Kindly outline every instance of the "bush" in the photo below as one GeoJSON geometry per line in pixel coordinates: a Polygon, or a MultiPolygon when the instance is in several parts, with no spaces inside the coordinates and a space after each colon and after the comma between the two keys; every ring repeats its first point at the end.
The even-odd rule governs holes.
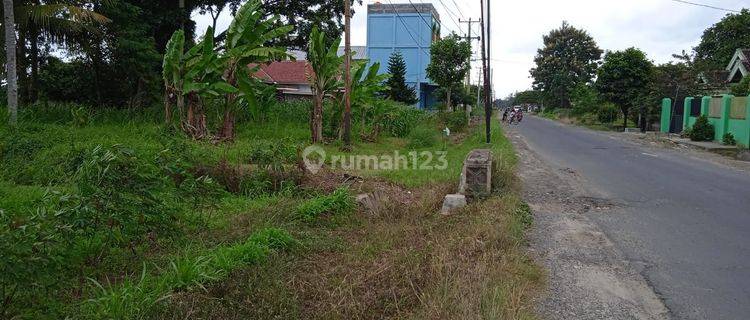
{"type": "Polygon", "coordinates": [[[408,138],[409,141],[406,148],[413,149],[425,148],[434,146],[437,142],[437,130],[427,127],[423,126],[419,126],[412,131],[408,138]]]}
{"type": "Polygon", "coordinates": [[[750,95],[750,76],[745,76],[740,82],[736,84],[731,87],[732,94],[735,96],[746,96],[750,95]]]}
{"type": "Polygon", "coordinates": [[[732,133],[725,133],[722,140],[724,145],[736,145],[737,143],[732,133]]]}
{"type": "Polygon", "coordinates": [[[709,123],[708,118],[704,115],[700,115],[697,119],[694,125],[692,126],[690,134],[690,139],[693,141],[710,141],[714,140],[715,131],[714,126],[709,123]]]}
{"type": "Polygon", "coordinates": [[[415,126],[427,118],[426,112],[400,103],[389,100],[379,100],[371,110],[368,118],[372,124],[379,126],[379,131],[394,137],[407,137],[415,126]]]}
{"type": "Polygon", "coordinates": [[[580,116],[589,113],[594,113],[597,111],[597,107],[601,104],[601,102],[595,89],[590,86],[584,84],[580,84],[572,90],[571,97],[572,109],[571,114],[575,116],[580,116]]]}
{"type": "Polygon", "coordinates": [[[339,188],[329,195],[320,196],[307,201],[298,206],[296,211],[297,215],[306,220],[311,221],[324,214],[330,214],[335,215],[351,213],[355,207],[354,199],[350,194],[348,188],[339,188]]]}
{"type": "Polygon", "coordinates": [[[599,122],[604,123],[613,123],[618,117],[620,112],[616,106],[610,103],[604,103],[598,108],[597,113],[597,118],[599,122]]]}
{"type": "Polygon", "coordinates": [[[451,112],[442,112],[439,114],[439,118],[443,126],[447,127],[453,132],[460,132],[465,130],[468,126],[468,119],[465,111],[459,110],[451,112]]]}

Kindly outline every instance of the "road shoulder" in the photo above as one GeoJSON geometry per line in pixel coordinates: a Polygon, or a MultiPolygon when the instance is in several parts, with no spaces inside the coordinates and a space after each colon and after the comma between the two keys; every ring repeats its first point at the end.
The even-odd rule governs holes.
{"type": "Polygon", "coordinates": [[[542,294],[537,302],[537,313],[545,319],[667,319],[669,312],[634,264],[628,262],[603,232],[584,213],[592,211],[608,211],[617,206],[587,191],[586,184],[575,171],[565,168],[556,168],[546,163],[530,149],[516,129],[507,127],[506,132],[520,158],[518,169],[523,185],[524,197],[534,211],[535,225],[530,235],[530,245],[538,262],[548,270],[548,288],[546,294],[542,294]]]}

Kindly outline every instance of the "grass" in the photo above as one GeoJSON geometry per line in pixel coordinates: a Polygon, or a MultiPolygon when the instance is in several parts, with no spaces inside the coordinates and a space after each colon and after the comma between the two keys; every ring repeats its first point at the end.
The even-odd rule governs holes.
{"type": "Polygon", "coordinates": [[[286,231],[278,229],[268,228],[259,231],[251,235],[247,241],[229,246],[221,246],[204,253],[178,257],[171,260],[167,268],[160,273],[154,274],[147,273],[145,265],[136,282],[131,278],[118,285],[103,285],[95,280],[96,291],[93,298],[89,299],[83,306],[83,317],[93,319],[109,318],[124,319],[140,319],[149,315],[162,302],[168,299],[170,295],[179,290],[188,291],[200,289],[205,291],[208,284],[225,279],[233,270],[246,265],[260,263],[268,257],[272,250],[280,250],[287,249],[296,242],[286,231]]]}
{"type": "Polygon", "coordinates": [[[122,145],[134,154],[133,174],[147,176],[148,188],[175,218],[171,232],[147,232],[125,246],[100,251],[109,245],[104,234],[72,238],[76,244],[63,258],[64,263],[59,271],[32,276],[39,289],[21,293],[4,315],[22,319],[91,318],[212,318],[216,319],[279,318],[477,318],[524,319],[532,317],[530,298],[543,280],[543,274],[524,253],[524,232],[531,222],[529,213],[518,195],[518,182],[514,175],[515,154],[496,121],[492,126],[492,144],[485,144],[480,126],[444,138],[434,117],[418,123],[419,134],[400,137],[383,136],[376,142],[357,142],[353,153],[342,153],[336,143],[323,146],[330,155],[410,153],[446,151],[445,170],[353,170],[347,173],[361,177],[361,182],[346,182],[341,171],[331,172],[331,189],[314,183],[270,190],[253,187],[254,192],[215,192],[210,188],[234,182],[263,185],[272,182],[262,175],[245,175],[246,166],[276,161],[308,143],[307,122],[292,110],[276,111],[262,123],[240,123],[235,143],[217,145],[178,138],[161,127],[158,116],[151,112],[107,111],[96,112],[86,126],[75,127],[66,113],[24,114],[18,131],[0,127],[0,210],[11,222],[11,231],[44,208],[55,209],[49,198],[52,193],[76,196],[81,193],[76,173],[96,146],[122,145]],[[495,174],[496,191],[486,201],[473,204],[452,217],[437,215],[444,194],[455,191],[465,154],[476,148],[490,148],[499,162],[495,174]],[[362,211],[354,202],[354,194],[382,190],[387,197],[381,211],[374,213],[362,211]],[[194,180],[176,187],[174,177],[193,171],[211,174],[211,182],[194,180]],[[54,283],[41,282],[42,275],[54,278],[54,283]],[[286,146],[278,150],[268,146],[286,146]]]}

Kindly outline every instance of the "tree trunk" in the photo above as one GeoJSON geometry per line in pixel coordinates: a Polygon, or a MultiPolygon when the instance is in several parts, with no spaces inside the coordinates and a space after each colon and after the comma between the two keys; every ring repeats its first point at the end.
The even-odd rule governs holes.
{"type": "Polygon", "coordinates": [[[171,107],[171,95],[170,91],[167,87],[165,90],[164,102],[165,122],[166,124],[170,124],[172,120],[171,107]]]}
{"type": "Polygon", "coordinates": [[[311,115],[311,143],[319,143],[323,141],[322,132],[322,111],[323,97],[321,93],[316,93],[313,109],[311,115]]]}
{"type": "Polygon", "coordinates": [[[29,100],[30,83],[28,80],[28,76],[26,72],[28,63],[27,62],[27,49],[26,45],[27,33],[25,29],[21,29],[17,31],[16,52],[16,65],[18,93],[20,102],[22,104],[29,100]]]}
{"type": "Polygon", "coordinates": [[[451,89],[449,88],[447,88],[446,93],[447,91],[446,102],[446,110],[448,111],[452,111],[451,100],[451,89]]]}
{"type": "Polygon", "coordinates": [[[18,96],[17,95],[18,89],[17,85],[16,60],[16,37],[14,15],[14,8],[12,0],[4,0],[4,20],[5,34],[6,56],[7,96],[9,119],[9,123],[11,126],[15,126],[17,122],[18,96]]]}
{"type": "Polygon", "coordinates": [[[38,82],[39,60],[39,52],[38,43],[39,33],[35,25],[32,25],[31,31],[29,35],[30,45],[30,55],[29,59],[31,68],[31,74],[29,84],[29,91],[28,93],[29,97],[28,101],[32,103],[38,100],[38,82]]]}
{"type": "Polygon", "coordinates": [[[231,141],[235,138],[235,123],[236,121],[234,113],[229,109],[225,111],[225,112],[220,136],[222,140],[231,141]]]}
{"type": "Polygon", "coordinates": [[[627,130],[628,116],[628,109],[623,109],[624,119],[624,127],[623,131],[625,131],[627,130]]]}
{"type": "Polygon", "coordinates": [[[345,104],[342,122],[343,138],[344,149],[348,150],[351,149],[351,83],[352,79],[351,78],[350,32],[350,4],[349,0],[344,0],[345,12],[344,11],[345,19],[345,67],[345,91],[344,104],[345,104]]]}

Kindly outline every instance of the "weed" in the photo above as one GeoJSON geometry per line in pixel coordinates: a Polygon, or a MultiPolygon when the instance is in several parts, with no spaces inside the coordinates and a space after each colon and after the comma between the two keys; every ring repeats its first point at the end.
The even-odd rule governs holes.
{"type": "Polygon", "coordinates": [[[311,221],[324,214],[338,215],[351,213],[355,208],[355,203],[347,188],[339,188],[329,195],[325,195],[314,198],[298,206],[296,211],[297,215],[307,221],[311,221]]]}

